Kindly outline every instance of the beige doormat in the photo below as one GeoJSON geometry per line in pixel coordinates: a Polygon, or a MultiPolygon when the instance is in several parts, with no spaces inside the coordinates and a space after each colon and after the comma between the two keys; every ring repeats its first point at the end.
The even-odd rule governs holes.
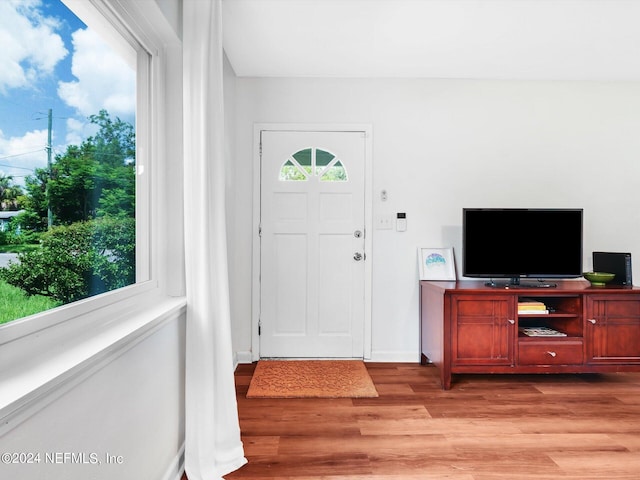
{"type": "Polygon", "coordinates": [[[379,396],[363,362],[347,360],[265,360],[257,363],[246,398],[354,398],[377,397],[379,396]]]}

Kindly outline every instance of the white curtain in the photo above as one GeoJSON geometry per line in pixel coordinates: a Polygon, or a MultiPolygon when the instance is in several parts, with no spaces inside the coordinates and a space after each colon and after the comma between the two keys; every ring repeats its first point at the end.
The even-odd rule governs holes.
{"type": "Polygon", "coordinates": [[[230,321],[225,212],[224,131],[223,86],[223,62],[221,16],[221,0],[183,0],[183,54],[184,86],[185,238],[187,305],[185,467],[189,480],[209,480],[218,479],[246,463],[240,437],[234,381],[230,321]]]}

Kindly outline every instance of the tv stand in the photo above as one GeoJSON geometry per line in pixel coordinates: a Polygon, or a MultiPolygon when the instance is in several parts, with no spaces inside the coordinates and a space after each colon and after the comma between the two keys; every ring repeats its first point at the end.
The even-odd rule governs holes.
{"type": "Polygon", "coordinates": [[[432,363],[439,369],[443,389],[449,390],[454,374],[504,374],[640,372],[640,288],[619,286],[592,287],[587,281],[560,281],[556,288],[546,289],[521,286],[501,290],[486,286],[480,281],[440,282],[420,281],[421,359],[423,364],[432,363]],[[543,312],[524,311],[525,303],[532,300],[544,304],[543,312]]]}
{"type": "Polygon", "coordinates": [[[512,277],[509,281],[503,282],[497,282],[493,280],[487,281],[484,285],[489,287],[496,288],[503,288],[507,289],[512,288],[554,288],[558,285],[555,283],[546,282],[542,280],[534,281],[523,281],[518,277],[512,277]]]}

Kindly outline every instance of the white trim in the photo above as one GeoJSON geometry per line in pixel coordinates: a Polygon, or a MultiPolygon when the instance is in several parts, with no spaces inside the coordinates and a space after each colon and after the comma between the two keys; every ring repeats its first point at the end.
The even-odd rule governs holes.
{"type": "MultiPolygon", "coordinates": [[[[152,295],[143,302],[138,298],[123,303],[119,318],[113,318],[113,312],[102,312],[91,324],[91,339],[83,338],[70,338],[48,353],[46,365],[28,362],[29,353],[22,356],[19,361],[0,369],[0,382],[3,386],[0,396],[0,437],[98,371],[179,316],[186,312],[186,302],[184,298],[160,299],[152,295]]],[[[51,338],[45,339],[46,343],[53,343],[61,337],[66,336],[64,331],[61,336],[54,328],[39,334],[51,338]]],[[[23,342],[2,348],[12,347],[8,353],[15,358],[17,351],[26,349],[21,344],[25,342],[33,343],[35,339],[25,338],[23,342]]]]}
{"type": "Polygon", "coordinates": [[[250,351],[238,351],[235,355],[235,363],[234,367],[237,367],[237,365],[242,364],[248,364],[252,363],[253,359],[252,358],[252,352],[250,351]]]}
{"type": "Polygon", "coordinates": [[[75,321],[79,325],[86,321],[80,317],[94,314],[107,306],[125,301],[132,297],[144,294],[158,287],[155,282],[150,281],[132,285],[81,300],[6,323],[0,326],[0,349],[5,344],[67,322],[75,321]]]}
{"type": "Polygon", "coordinates": [[[420,363],[420,353],[416,353],[415,351],[373,351],[370,359],[366,360],[372,362],[391,363],[420,363]]]}
{"type": "Polygon", "coordinates": [[[177,454],[174,459],[169,466],[162,478],[162,480],[180,480],[185,472],[185,459],[184,455],[185,449],[185,443],[183,442],[177,454]]]}
{"type": "Polygon", "coordinates": [[[373,128],[369,124],[364,131],[366,136],[365,143],[365,254],[368,254],[369,259],[365,261],[365,314],[364,337],[364,359],[370,359],[372,354],[372,279],[373,275],[372,271],[373,259],[373,183],[373,128]]]}
{"type": "Polygon", "coordinates": [[[365,253],[367,257],[365,264],[365,280],[364,345],[364,359],[371,359],[372,350],[372,267],[373,254],[372,243],[373,229],[372,200],[373,174],[372,170],[373,162],[373,155],[372,142],[373,128],[371,124],[300,124],[259,123],[254,124],[253,143],[254,147],[253,178],[252,275],[252,338],[251,342],[252,350],[252,360],[256,361],[260,359],[258,327],[260,312],[260,238],[259,234],[261,185],[260,180],[260,144],[262,131],[327,132],[365,132],[365,143],[365,253]]]}
{"type": "Polygon", "coordinates": [[[260,354],[259,349],[260,341],[258,332],[260,316],[260,269],[261,259],[260,254],[261,248],[260,228],[261,180],[261,165],[260,156],[261,132],[264,128],[260,123],[254,126],[254,135],[253,142],[254,150],[253,173],[253,199],[252,240],[252,286],[251,293],[252,298],[251,331],[251,342],[252,360],[257,362],[260,358],[260,354]]]}

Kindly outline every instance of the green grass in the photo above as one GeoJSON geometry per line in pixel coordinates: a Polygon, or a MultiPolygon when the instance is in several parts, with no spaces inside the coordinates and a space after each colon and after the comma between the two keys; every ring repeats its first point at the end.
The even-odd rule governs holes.
{"type": "Polygon", "coordinates": [[[27,296],[21,289],[12,286],[3,281],[0,281],[0,325],[29,315],[37,313],[59,306],[61,304],[47,297],[39,296],[27,296]]]}
{"type": "Polygon", "coordinates": [[[13,245],[0,245],[0,253],[21,253],[38,249],[41,246],[38,244],[25,244],[13,245]]]}

